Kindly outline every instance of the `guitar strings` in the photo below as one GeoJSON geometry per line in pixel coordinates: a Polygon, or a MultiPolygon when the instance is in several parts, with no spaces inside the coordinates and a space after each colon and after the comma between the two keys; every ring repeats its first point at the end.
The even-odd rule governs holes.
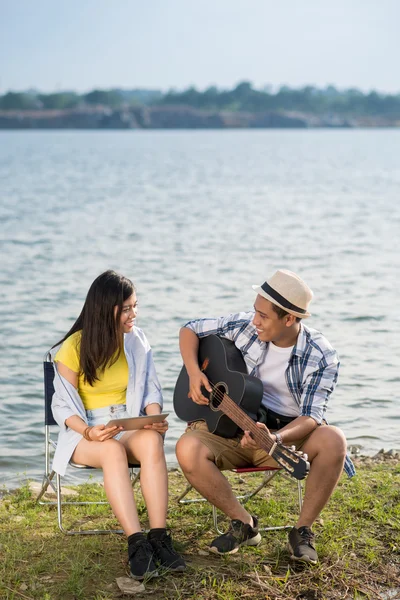
{"type": "MultiPolygon", "coordinates": [[[[209,379],[208,379],[215,396],[219,399],[221,403],[226,400],[233,415],[237,417],[238,419],[246,422],[251,426],[248,428],[261,437],[261,441],[266,445],[267,452],[272,448],[274,444],[271,440],[270,434],[262,429],[258,428],[254,421],[241,409],[227,393],[221,390],[209,379]]],[[[285,460],[294,461],[298,464],[305,460],[295,451],[291,450],[284,445],[278,444],[278,448],[284,453],[285,460]],[[290,452],[291,456],[287,456],[287,452],[290,452]]],[[[289,471],[290,474],[293,474],[290,468],[286,465],[282,465],[280,459],[278,463],[289,471]]]]}
{"type": "Polygon", "coordinates": [[[241,409],[237,405],[234,401],[226,392],[222,392],[210,379],[209,382],[214,392],[214,394],[221,403],[223,402],[225,398],[230,402],[230,409],[235,416],[249,425],[249,429],[261,436],[262,440],[269,450],[274,445],[270,438],[270,434],[257,427],[254,421],[241,409]]]}

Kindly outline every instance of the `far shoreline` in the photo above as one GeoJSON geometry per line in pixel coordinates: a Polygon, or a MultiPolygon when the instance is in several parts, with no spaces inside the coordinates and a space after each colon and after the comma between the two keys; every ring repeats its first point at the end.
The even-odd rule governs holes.
{"type": "Polygon", "coordinates": [[[400,128],[400,120],[386,116],[367,116],[351,115],[345,116],[333,113],[313,114],[292,110],[261,111],[255,112],[220,110],[213,111],[194,108],[190,106],[182,105],[123,107],[112,109],[106,106],[100,105],[72,109],[0,110],[0,130],[136,130],[175,130],[276,129],[375,129],[400,128]]]}

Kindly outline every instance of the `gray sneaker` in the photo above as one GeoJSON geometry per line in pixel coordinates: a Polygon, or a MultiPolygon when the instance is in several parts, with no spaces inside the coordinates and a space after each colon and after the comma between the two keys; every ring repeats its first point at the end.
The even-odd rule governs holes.
{"type": "Polygon", "coordinates": [[[261,541],[261,536],[258,530],[258,520],[254,515],[253,518],[254,526],[244,523],[239,520],[232,520],[230,527],[227,532],[214,539],[210,546],[209,550],[214,553],[219,554],[232,554],[237,552],[240,546],[248,545],[257,546],[261,541]]]}
{"type": "Polygon", "coordinates": [[[314,546],[315,535],[308,526],[304,526],[297,529],[293,527],[289,534],[289,538],[288,545],[291,552],[291,559],[303,562],[308,562],[316,565],[318,561],[318,556],[314,546]]]}

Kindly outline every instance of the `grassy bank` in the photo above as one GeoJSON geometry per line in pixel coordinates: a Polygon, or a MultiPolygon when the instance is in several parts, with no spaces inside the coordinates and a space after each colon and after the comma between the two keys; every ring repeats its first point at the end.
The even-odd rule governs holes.
{"type": "MultiPolygon", "coordinates": [[[[209,599],[264,598],[268,600],[380,599],[400,597],[400,463],[398,457],[380,461],[360,461],[357,477],[350,481],[344,476],[315,528],[320,563],[317,567],[291,565],[286,545],[287,532],[264,532],[262,544],[256,548],[246,548],[229,557],[220,557],[207,553],[207,544],[215,537],[210,506],[205,503],[180,507],[174,500],[186,482],[179,471],[170,472],[171,493],[169,523],[178,547],[184,554],[189,566],[184,574],[166,575],[145,583],[145,590],[138,597],[181,599],[209,599]]],[[[126,541],[123,536],[64,536],[57,529],[55,508],[38,506],[26,485],[0,501],[0,598],[10,600],[112,600],[125,597],[116,585],[116,578],[128,575],[126,541]]],[[[278,476],[275,481],[259,498],[249,501],[248,508],[260,517],[261,525],[293,523],[297,513],[294,481],[278,476]]],[[[69,509],[67,522],[84,527],[116,525],[107,505],[91,510],[90,522],[85,508],[69,509]]],[[[103,487],[97,484],[87,484],[76,488],[83,499],[104,497],[103,487]]],[[[241,491],[260,480],[260,475],[254,474],[242,481],[234,476],[235,488],[241,491]]],[[[147,516],[139,490],[136,495],[143,525],[147,527],[147,516]]]]}

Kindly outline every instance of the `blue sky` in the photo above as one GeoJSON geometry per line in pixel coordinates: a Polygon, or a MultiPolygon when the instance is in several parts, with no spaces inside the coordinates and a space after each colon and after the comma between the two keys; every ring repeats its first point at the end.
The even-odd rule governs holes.
{"type": "Polygon", "coordinates": [[[400,92],[399,62],[400,56],[400,0],[200,0],[66,0],[0,0],[0,93],[34,87],[46,92],[64,89],[73,89],[81,92],[96,88],[133,88],[182,89],[192,85],[202,89],[214,84],[220,87],[231,87],[240,81],[249,80],[258,88],[270,83],[275,87],[283,84],[298,87],[307,84],[322,86],[332,83],[340,88],[357,87],[365,91],[375,89],[385,92],[400,92]]]}

